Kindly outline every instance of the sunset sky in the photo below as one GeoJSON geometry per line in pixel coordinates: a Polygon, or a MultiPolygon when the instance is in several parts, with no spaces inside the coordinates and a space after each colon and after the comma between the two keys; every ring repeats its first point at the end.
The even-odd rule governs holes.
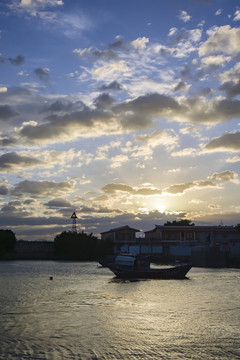
{"type": "Polygon", "coordinates": [[[238,0],[53,0],[2,0],[0,4],[0,206],[0,228],[11,228],[19,239],[34,240],[53,240],[56,234],[71,229],[71,213],[76,210],[78,230],[96,234],[125,224],[146,232],[170,220],[189,218],[197,225],[236,225],[240,222],[240,4],[238,0]]]}

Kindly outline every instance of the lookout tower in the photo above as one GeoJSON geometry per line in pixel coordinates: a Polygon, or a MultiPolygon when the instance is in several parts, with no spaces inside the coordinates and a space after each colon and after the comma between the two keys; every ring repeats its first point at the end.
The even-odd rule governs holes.
{"type": "Polygon", "coordinates": [[[75,212],[75,210],[71,216],[72,222],[72,232],[77,232],[76,223],[77,216],[75,212]]]}

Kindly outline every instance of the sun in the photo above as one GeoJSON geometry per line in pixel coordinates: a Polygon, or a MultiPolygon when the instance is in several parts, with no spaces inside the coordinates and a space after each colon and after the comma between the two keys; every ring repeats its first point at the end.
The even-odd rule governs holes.
{"type": "Polygon", "coordinates": [[[150,199],[149,198],[148,207],[151,211],[152,211],[156,210],[161,213],[166,211],[167,209],[167,201],[161,197],[154,198],[150,199]]]}

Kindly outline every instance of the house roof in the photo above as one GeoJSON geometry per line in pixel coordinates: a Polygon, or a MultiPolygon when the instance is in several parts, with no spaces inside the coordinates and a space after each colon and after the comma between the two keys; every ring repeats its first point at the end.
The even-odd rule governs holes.
{"type": "Polygon", "coordinates": [[[175,231],[214,231],[236,231],[234,227],[232,226],[169,226],[159,225],[155,225],[155,228],[144,232],[145,234],[148,233],[155,232],[157,229],[175,231]]]}
{"type": "Polygon", "coordinates": [[[101,234],[105,234],[114,232],[124,230],[130,230],[136,232],[140,232],[140,230],[132,228],[127,225],[124,226],[115,228],[114,228],[104,232],[101,232],[101,234]]]}

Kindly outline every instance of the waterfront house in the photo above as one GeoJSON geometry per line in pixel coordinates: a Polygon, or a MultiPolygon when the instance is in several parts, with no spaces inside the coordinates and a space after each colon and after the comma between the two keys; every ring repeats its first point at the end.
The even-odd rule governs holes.
{"type": "Polygon", "coordinates": [[[173,260],[189,261],[198,266],[226,266],[229,264],[240,265],[240,232],[236,230],[233,226],[173,226],[155,225],[154,229],[143,232],[145,236],[137,239],[136,234],[139,230],[134,229],[127,226],[120,227],[101,233],[103,239],[108,238],[112,240],[114,245],[114,253],[125,252],[133,254],[141,254],[150,255],[161,261],[175,261],[173,260]]]}
{"type": "Polygon", "coordinates": [[[133,253],[134,252],[134,248],[136,245],[136,233],[140,231],[136,229],[132,228],[127,225],[126,224],[125,226],[114,228],[107,231],[101,233],[101,238],[102,240],[107,239],[109,239],[113,241],[113,247],[114,253],[125,252],[129,253],[133,253]]]}

